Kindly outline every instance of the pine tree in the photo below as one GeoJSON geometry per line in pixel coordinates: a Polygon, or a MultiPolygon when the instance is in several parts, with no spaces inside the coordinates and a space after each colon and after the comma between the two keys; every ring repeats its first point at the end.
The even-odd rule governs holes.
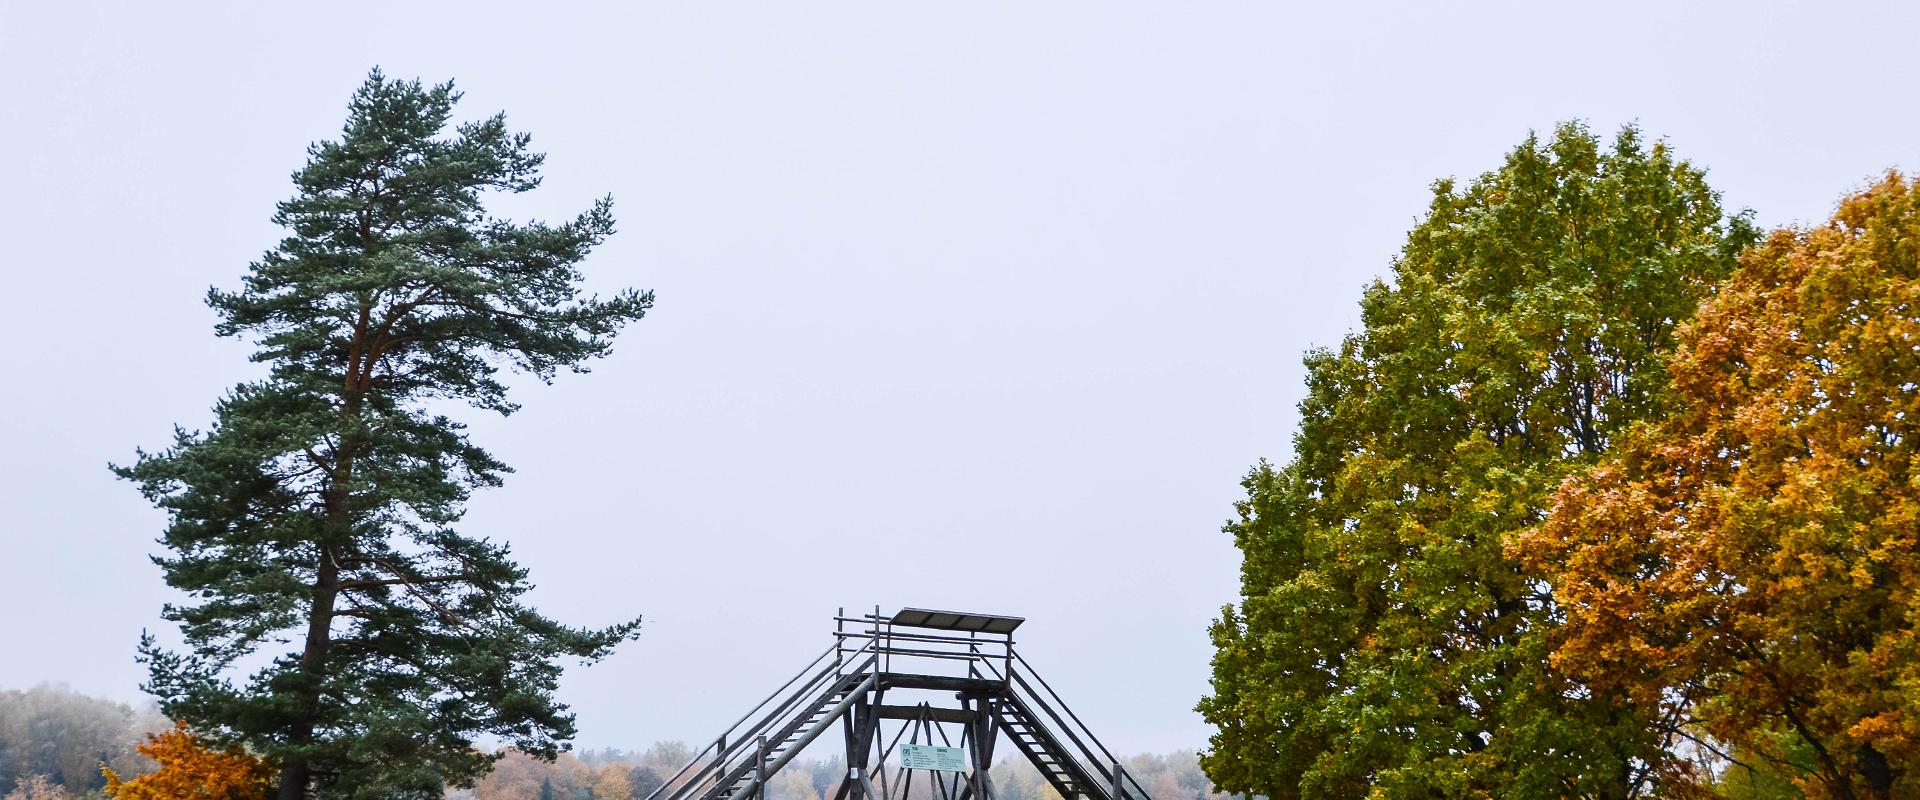
{"type": "Polygon", "coordinates": [[[176,653],[143,638],[150,685],[168,714],[248,746],[280,767],[280,798],[438,796],[444,784],[467,785],[494,759],[472,745],[483,734],[549,759],[574,732],[572,715],[552,697],[564,657],[597,660],[637,631],[638,619],[601,629],[565,627],[521,603],[530,583],[502,545],[456,530],[472,490],[499,485],[509,468],[469,440],[462,424],[442,414],[452,401],[504,415],[514,412],[500,370],[520,370],[544,381],[608,352],[612,335],[650,308],[652,295],[628,290],[606,299],[581,295],[579,263],[614,230],[609,199],[564,224],[514,223],[487,214],[486,197],[535,189],[542,158],[500,116],[449,126],[458,95],[451,86],[389,80],[376,69],[352,98],[340,138],[315,144],[273,220],[291,233],[255,263],[238,291],[209,290],[219,335],[251,340],[268,376],[233,388],[215,407],[215,422],[204,432],[177,430],[171,448],[114,469],[169,515],[158,566],[189,602],[165,607],[162,617],[179,624],[188,650],[176,653]],[[241,660],[258,653],[272,660],[237,683],[241,660]]]}

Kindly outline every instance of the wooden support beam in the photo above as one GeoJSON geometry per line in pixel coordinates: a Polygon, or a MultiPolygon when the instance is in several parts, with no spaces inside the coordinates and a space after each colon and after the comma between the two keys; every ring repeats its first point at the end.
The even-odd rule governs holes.
{"type": "Polygon", "coordinates": [[[933,721],[947,723],[972,724],[978,717],[972,710],[941,708],[924,709],[918,706],[883,705],[876,708],[879,718],[902,720],[917,720],[925,716],[930,717],[933,721]]]}

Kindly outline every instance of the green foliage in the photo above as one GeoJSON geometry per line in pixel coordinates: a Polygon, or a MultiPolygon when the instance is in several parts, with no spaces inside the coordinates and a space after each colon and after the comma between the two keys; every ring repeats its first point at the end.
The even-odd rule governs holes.
{"type": "Polygon", "coordinates": [[[453,401],[504,414],[514,410],[498,371],[512,367],[545,380],[608,352],[613,334],[649,309],[652,296],[628,290],[608,299],[581,296],[578,263],[614,229],[608,199],[564,224],[515,224],[486,214],[487,195],[533,190],[542,158],[498,116],[448,128],[458,96],[451,87],[388,80],[376,70],[353,97],[340,139],[315,144],[274,219],[291,233],[254,265],[239,291],[209,291],[220,334],[258,342],[254,359],[270,365],[269,377],[237,386],[217,404],[209,431],[177,431],[172,448],[116,469],[169,515],[162,566],[168,583],[192,598],[163,612],[181,627],[189,651],[172,653],[144,640],[152,690],[168,714],[243,742],[282,766],[281,797],[302,797],[310,785],[324,796],[438,796],[444,782],[470,784],[492,760],[472,746],[484,734],[549,758],[573,733],[572,716],[552,698],[563,657],[596,660],[637,630],[638,620],[596,630],[559,625],[519,601],[531,585],[503,546],[455,530],[471,491],[498,484],[508,468],[469,440],[461,424],[436,411],[453,401]],[[257,652],[272,659],[237,684],[238,663],[257,652]]]}
{"type": "Polygon", "coordinates": [[[1551,490],[1572,470],[1595,459],[1632,422],[1660,414],[1672,333],[1726,274],[1753,233],[1743,216],[1727,217],[1700,171],[1628,128],[1609,146],[1571,123],[1545,142],[1530,138],[1499,167],[1460,191],[1449,180],[1437,183],[1428,215],[1411,233],[1389,283],[1376,283],[1364,294],[1364,332],[1307,356],[1308,386],[1293,462],[1277,468],[1262,462],[1245,480],[1247,495],[1227,529],[1244,554],[1242,602],[1216,621],[1213,691],[1198,708],[1218,729],[1203,764],[1222,789],[1280,798],[1636,796],[1663,744],[1655,722],[1586,692],[1544,668],[1556,614],[1550,594],[1505,551],[1512,535],[1542,520],[1551,490]]]}
{"type": "MultiPolygon", "coordinates": [[[[1803,800],[1807,795],[1797,787],[1790,768],[1778,768],[1751,754],[1735,748],[1734,754],[1740,763],[1727,765],[1711,786],[1715,795],[1733,800],[1803,800]]],[[[1788,737],[1779,737],[1786,745],[1780,749],[1809,761],[1813,760],[1813,753],[1804,740],[1785,742],[1788,737]]]]}

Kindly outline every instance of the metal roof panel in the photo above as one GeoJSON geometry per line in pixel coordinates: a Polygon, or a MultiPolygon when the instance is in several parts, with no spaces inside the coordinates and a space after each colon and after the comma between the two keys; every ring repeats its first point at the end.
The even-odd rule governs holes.
{"type": "Polygon", "coordinates": [[[890,621],[892,625],[1002,634],[1010,634],[1024,622],[1024,618],[998,615],[913,608],[903,608],[891,617],[890,621]]]}

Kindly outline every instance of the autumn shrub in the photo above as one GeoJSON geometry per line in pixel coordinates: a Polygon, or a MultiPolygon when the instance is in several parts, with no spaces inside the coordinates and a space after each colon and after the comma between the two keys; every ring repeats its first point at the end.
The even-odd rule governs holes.
{"type": "Polygon", "coordinates": [[[216,748],[196,737],[184,722],[178,722],[173,730],[148,734],[147,741],[137,746],[138,751],[160,764],[157,771],[124,781],[112,768],[101,768],[107,779],[106,794],[113,800],[259,800],[273,793],[276,772],[272,767],[239,746],[216,748]]]}

